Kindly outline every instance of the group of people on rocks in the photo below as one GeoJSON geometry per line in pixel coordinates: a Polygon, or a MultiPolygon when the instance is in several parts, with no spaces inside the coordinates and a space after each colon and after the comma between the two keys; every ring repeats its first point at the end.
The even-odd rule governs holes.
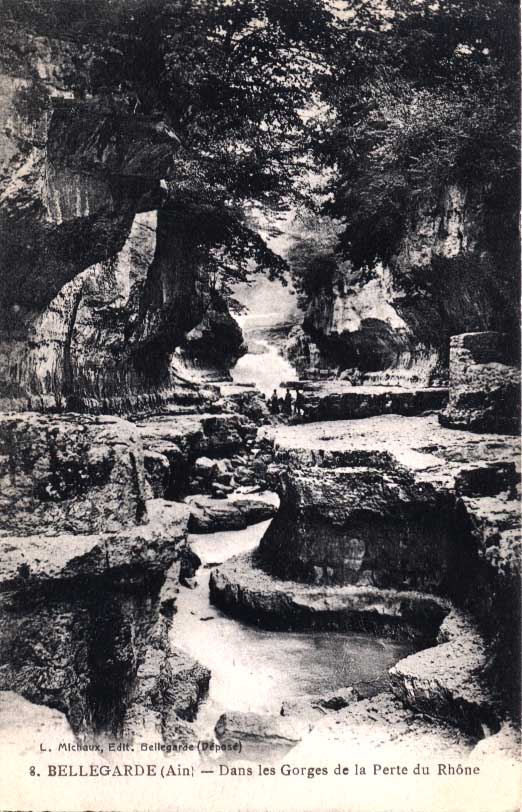
{"type": "Polygon", "coordinates": [[[289,389],[286,389],[286,393],[284,398],[279,397],[276,389],[275,388],[269,400],[269,408],[272,414],[276,415],[280,414],[288,416],[299,416],[304,414],[304,398],[301,390],[297,390],[295,399],[293,398],[289,389]]]}

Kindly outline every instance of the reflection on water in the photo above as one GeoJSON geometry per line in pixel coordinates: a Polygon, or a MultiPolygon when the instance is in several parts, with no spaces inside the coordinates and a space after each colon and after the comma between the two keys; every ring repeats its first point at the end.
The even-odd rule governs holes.
{"type": "Polygon", "coordinates": [[[382,677],[395,662],[413,651],[411,644],[354,634],[326,632],[318,633],[292,633],[262,630],[230,618],[209,603],[208,590],[209,564],[215,564],[229,557],[256,547],[270,522],[264,522],[241,531],[189,536],[192,546],[204,563],[198,574],[198,587],[191,591],[183,589],[179,596],[173,631],[173,644],[188,652],[212,671],[208,700],[201,707],[198,722],[205,731],[210,732],[222,711],[229,710],[278,713],[283,700],[295,698],[309,694],[324,693],[362,682],[372,682],[382,677]]]}
{"type": "MultiPolygon", "coordinates": [[[[266,395],[271,395],[274,389],[278,389],[281,382],[295,379],[295,370],[285,358],[279,354],[274,346],[263,340],[256,339],[254,348],[255,352],[250,352],[239,359],[235,367],[230,371],[234,382],[239,384],[254,383],[266,395]]],[[[282,396],[284,392],[280,390],[278,395],[282,396]]]]}

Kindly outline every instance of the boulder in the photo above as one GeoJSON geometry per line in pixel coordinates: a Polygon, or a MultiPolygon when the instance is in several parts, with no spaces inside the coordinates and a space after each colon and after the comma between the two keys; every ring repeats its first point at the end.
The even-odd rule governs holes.
{"type": "Polygon", "coordinates": [[[211,459],[207,457],[200,457],[196,459],[194,466],[194,474],[205,479],[211,480],[214,476],[216,461],[211,459]]]}
{"type": "Polygon", "coordinates": [[[331,712],[335,713],[347,707],[354,702],[359,701],[359,695],[353,687],[341,688],[336,691],[323,695],[312,695],[301,697],[297,699],[283,702],[281,707],[280,714],[286,717],[296,717],[300,719],[305,719],[310,722],[314,722],[324,717],[324,715],[331,712]]]}
{"type": "Polygon", "coordinates": [[[515,363],[508,336],[502,333],[490,332],[456,334],[450,338],[450,377],[449,400],[447,407],[440,416],[441,424],[452,428],[483,432],[518,434],[520,429],[520,372],[515,363]]]}
{"type": "Polygon", "coordinates": [[[281,577],[319,583],[362,584],[403,589],[437,589],[446,582],[449,562],[450,527],[443,495],[438,494],[430,483],[419,483],[410,472],[395,463],[384,467],[359,466],[335,468],[314,467],[281,471],[279,486],[282,507],[261,540],[260,555],[266,569],[281,577]]]}
{"type": "Polygon", "coordinates": [[[52,417],[29,413],[0,416],[0,536],[33,535],[85,534],[118,530],[131,527],[146,518],[143,456],[139,435],[134,426],[119,418],[82,416],[74,414],[52,417]]]}
{"type": "Polygon", "coordinates": [[[439,644],[406,657],[389,670],[391,690],[400,700],[415,710],[456,725],[471,735],[479,737],[487,730],[498,730],[498,719],[500,707],[499,698],[494,696],[485,676],[488,654],[486,643],[470,617],[454,612],[447,617],[439,634],[439,644]]]}
{"type": "Polygon", "coordinates": [[[239,745],[242,758],[255,760],[262,755],[271,758],[282,756],[296,745],[310,729],[310,725],[304,720],[273,715],[248,712],[231,711],[221,715],[215,727],[215,732],[220,744],[232,747],[239,745]]]}
{"type": "Polygon", "coordinates": [[[189,532],[194,533],[209,533],[221,531],[243,529],[249,525],[264,521],[273,517],[277,511],[277,507],[273,501],[265,501],[261,499],[248,499],[235,497],[226,499],[215,499],[203,496],[190,496],[186,500],[190,507],[189,532]]]}
{"type": "Polygon", "coordinates": [[[399,639],[411,639],[429,644],[433,642],[441,622],[450,609],[449,601],[422,592],[379,589],[371,586],[318,586],[274,577],[263,569],[258,555],[255,551],[230,558],[211,571],[209,583],[211,602],[221,609],[235,616],[266,628],[285,630],[322,630],[353,631],[399,639]]]}

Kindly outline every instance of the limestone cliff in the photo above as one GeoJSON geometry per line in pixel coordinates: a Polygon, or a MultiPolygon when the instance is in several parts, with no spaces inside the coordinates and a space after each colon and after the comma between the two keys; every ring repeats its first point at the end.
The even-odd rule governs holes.
{"type": "MultiPolygon", "coordinates": [[[[172,363],[172,355],[188,333],[205,319],[210,331],[215,323],[207,312],[221,309],[218,330],[228,314],[223,303],[213,298],[198,260],[197,234],[183,218],[179,202],[171,204],[168,189],[175,187],[183,151],[175,134],[161,119],[137,115],[124,101],[101,95],[85,98],[70,88],[83,44],[72,39],[38,36],[13,25],[2,36],[3,59],[0,68],[0,256],[2,279],[0,302],[0,395],[6,406],[59,409],[104,400],[104,411],[111,410],[111,399],[143,393],[175,391],[185,397],[197,397],[172,363]]],[[[201,364],[224,365],[241,352],[241,331],[228,331],[224,358],[219,358],[219,341],[208,360],[203,352],[201,364]]]]}
{"type": "Polygon", "coordinates": [[[165,738],[178,720],[192,720],[199,700],[208,685],[209,672],[170,647],[168,621],[175,609],[175,599],[180,582],[193,574],[197,559],[186,544],[188,509],[182,505],[161,500],[146,501],[143,449],[137,427],[118,418],[69,415],[57,417],[28,413],[1,417],[0,478],[2,498],[0,596],[2,616],[0,668],[0,687],[11,689],[33,701],[65,712],[75,733],[88,737],[101,732],[131,736],[161,733],[165,738]]]}
{"type": "Polygon", "coordinates": [[[367,374],[367,380],[385,380],[391,383],[431,383],[447,377],[449,336],[456,333],[496,329],[516,334],[516,274],[513,269],[502,268],[491,248],[491,237],[488,233],[490,214],[485,206],[482,189],[464,189],[457,184],[448,186],[438,200],[424,202],[411,211],[397,251],[389,263],[356,272],[348,262],[338,262],[332,275],[325,274],[325,280],[309,298],[302,332],[293,336],[289,347],[290,355],[303,371],[310,366],[313,373],[322,368],[332,372],[356,368],[367,374]]]}

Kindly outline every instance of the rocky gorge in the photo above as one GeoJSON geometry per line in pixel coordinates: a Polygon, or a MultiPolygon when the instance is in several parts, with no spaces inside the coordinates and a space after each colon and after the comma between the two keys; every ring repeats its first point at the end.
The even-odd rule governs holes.
{"type": "MultiPolygon", "coordinates": [[[[516,283],[495,260],[484,188],[455,181],[408,211],[394,255],[361,271],[340,256],[321,267],[320,280],[301,309],[279,280],[247,285],[235,266],[234,286],[217,281],[210,259],[224,267],[237,258],[245,217],[224,216],[213,197],[229,194],[222,179],[211,182],[168,116],[150,110],[123,85],[116,91],[90,83],[98,55],[87,35],[56,24],[22,23],[14,15],[0,34],[0,478],[0,735],[13,750],[32,753],[43,730],[112,764],[116,746],[139,755],[152,745],[166,762],[182,750],[191,769],[252,769],[252,765],[312,764],[320,757],[336,763],[348,752],[370,759],[438,760],[496,770],[513,798],[513,766],[520,757],[520,379],[513,311],[516,283]],[[270,400],[271,392],[293,394],[292,409],[270,400]],[[233,248],[224,259],[223,229],[233,248]]],[[[248,231],[249,260],[269,257],[248,231]]],[[[290,283],[297,285],[287,244],[277,262],[288,262],[290,283]]]]}

